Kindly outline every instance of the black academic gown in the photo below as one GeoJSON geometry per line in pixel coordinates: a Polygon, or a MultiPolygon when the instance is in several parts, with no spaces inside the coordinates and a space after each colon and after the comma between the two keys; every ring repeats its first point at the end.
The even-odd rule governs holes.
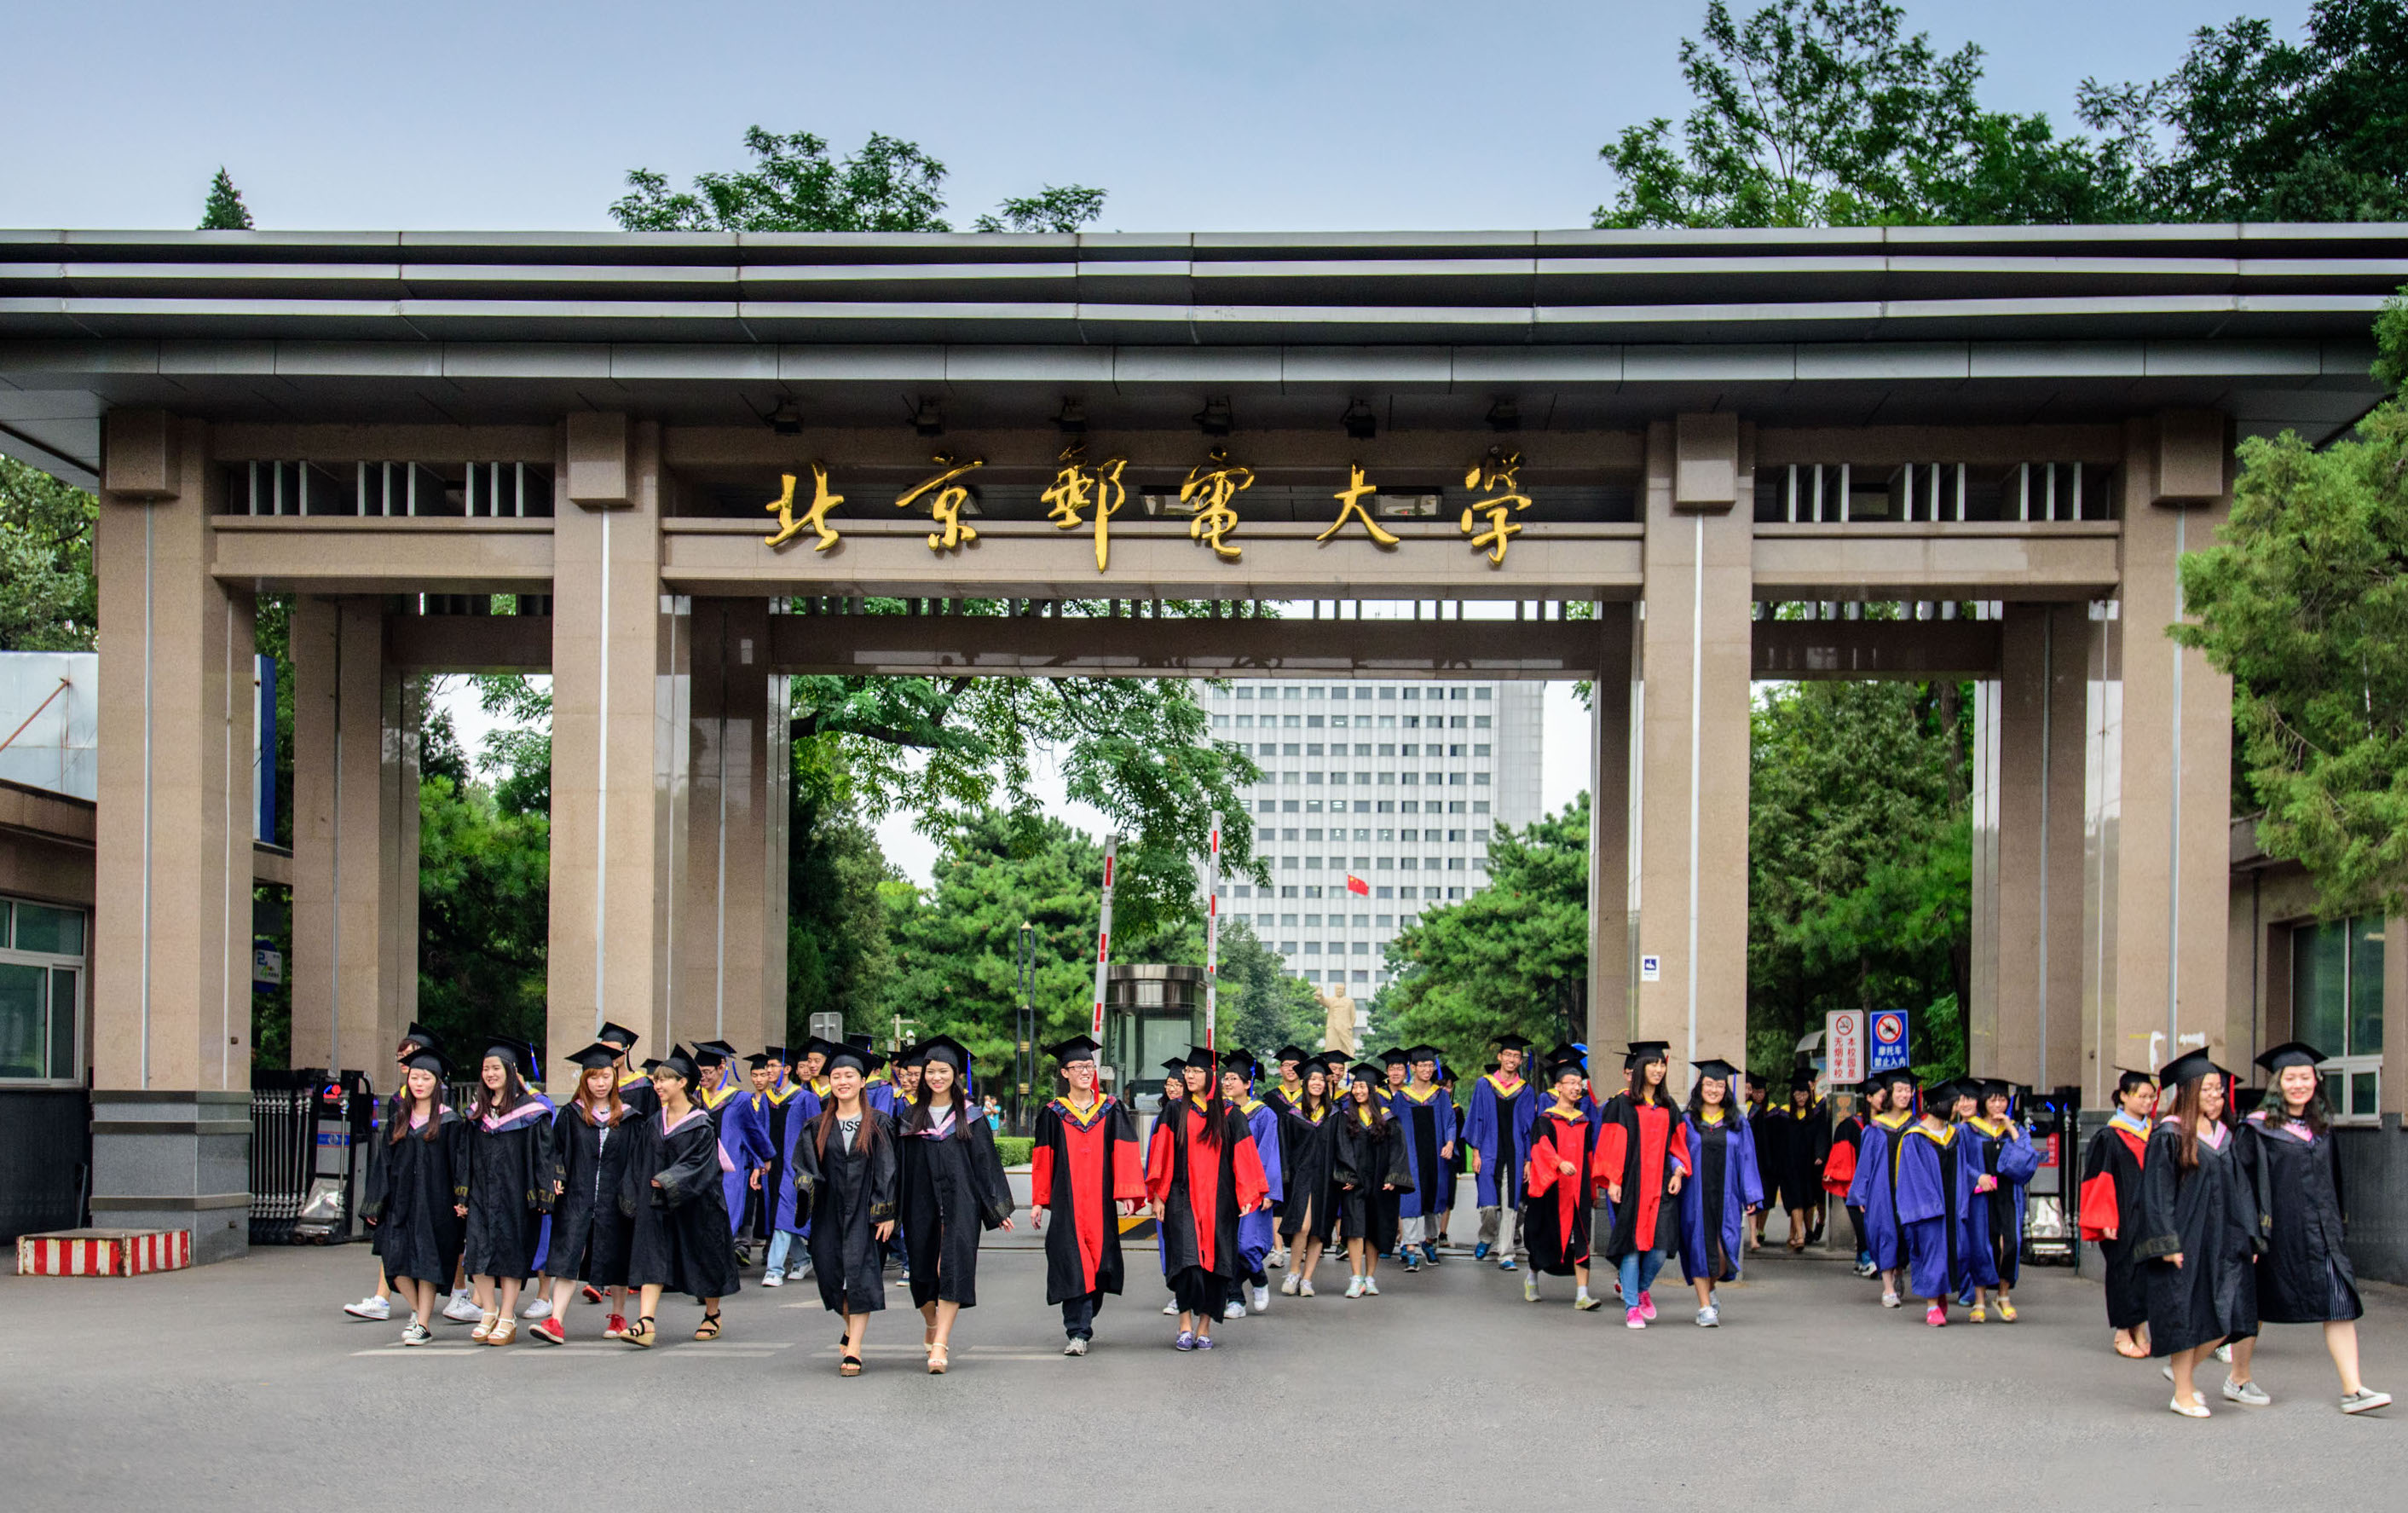
{"type": "Polygon", "coordinates": [[[941,1139],[922,1132],[922,1111],[915,1105],[904,1117],[905,1131],[899,1142],[898,1193],[913,1306],[946,1301],[966,1308],[976,1306],[976,1278],[981,1235],[1012,1215],[1014,1205],[990,1127],[983,1117],[972,1116],[941,1139]]]}
{"type": "Polygon", "coordinates": [[[2104,1303],[2111,1328],[2122,1330],[2137,1329],[2147,1320],[2147,1287],[2136,1249],[2142,1233],[2141,1200],[2143,1162],[2149,1144],[2132,1129],[2113,1123],[2095,1132],[2086,1150],[2079,1207],[2081,1235],[2098,1246],[2104,1264],[2104,1303]]]}
{"type": "Polygon", "coordinates": [[[467,1120],[468,1193],[462,1264],[468,1275],[500,1278],[530,1277],[542,1235],[543,1214],[551,1207],[552,1178],[552,1117],[531,1098],[524,1100],[494,1128],[473,1117],[467,1120]]]}
{"type": "Polygon", "coordinates": [[[390,1140],[391,1128],[375,1131],[362,1210],[364,1218],[374,1227],[374,1249],[389,1277],[450,1287],[462,1253],[464,1225],[454,1207],[467,1201],[466,1123],[455,1111],[445,1107],[437,1117],[432,1140],[424,1128],[406,1133],[399,1141],[390,1140]]]}
{"type": "Polygon", "coordinates": [[[1347,1236],[1368,1240],[1374,1254],[1383,1254],[1398,1241],[1400,1194],[1413,1187],[1402,1129],[1394,1118],[1367,1125],[1350,1098],[1333,1119],[1337,1126],[1333,1156],[1333,1176],[1340,1188],[1347,1236]]]}
{"type": "Polygon", "coordinates": [[[672,1130],[662,1130],[663,1115],[654,1114],[635,1121],[627,1168],[622,1187],[621,1209],[633,1220],[628,1278],[632,1285],[656,1285],[700,1299],[731,1295],[740,1289],[725,1203],[717,1129],[707,1111],[696,1107],[672,1130]]]}
{"type": "Polygon", "coordinates": [[[2260,1251],[2254,1277],[2258,1319],[2271,1322],[2296,1323],[2355,1320],[2364,1310],[2344,1248],[2341,1173],[2336,1145],[2329,1132],[2309,1140],[2304,1125],[2271,1126],[2254,1112],[2241,1129],[2241,1156],[2247,1171],[2260,1251]]]}
{"type": "Polygon", "coordinates": [[[552,1206],[553,1226],[547,1268],[556,1277],[570,1277],[601,1289],[626,1285],[633,1220],[619,1206],[638,1115],[623,1104],[623,1115],[616,1125],[591,1125],[573,1103],[562,1108],[554,1120],[552,1145],[556,1194],[552,1206]]]}
{"type": "Polygon", "coordinates": [[[1285,1210],[1285,1191],[1291,1184],[1285,1180],[1284,1175],[1291,1170],[1290,1156],[1293,1135],[1288,1121],[1296,1107],[1296,1102],[1282,1086],[1274,1086],[1261,1095],[1261,1101],[1271,1107],[1276,1115],[1275,1127],[1280,1164],[1279,1168],[1283,1175],[1283,1195],[1272,1202],[1273,1215],[1283,1215],[1285,1210]]]}
{"type": "Polygon", "coordinates": [[[1766,1192],[1766,1209],[1816,1210],[1824,1200],[1822,1171],[1829,1148],[1828,1121],[1821,1106],[1812,1104],[1802,1113],[1784,1104],[1770,1107],[1755,1123],[1759,1168],[1766,1192]]]}
{"type": "Polygon", "coordinates": [[[1283,1239],[1293,1243],[1297,1235],[1326,1244],[1332,1235],[1339,1205],[1334,1169],[1338,1127],[1334,1111],[1327,1105],[1319,1121],[1309,1120],[1292,1109],[1281,1118],[1283,1202],[1278,1228],[1283,1239]]]}
{"type": "Polygon", "coordinates": [[[2237,1147],[2239,1136],[2229,1135],[2220,1148],[2201,1139],[2197,1146],[2199,1165],[2184,1172],[2177,1162],[2182,1135],[2171,1120],[2159,1123],[2149,1142],[2142,1174],[2141,1233],[2134,1253],[2142,1263],[2152,1354],[2159,1357],[2228,1339],[2254,1336],[2258,1326],[2252,1251],[2257,1215],[2237,1147]],[[2166,1258],[2177,1252],[2184,1258],[2179,1268],[2166,1258]]]}
{"type": "Polygon", "coordinates": [[[875,1225],[896,1218],[898,1170],[896,1133],[886,1115],[864,1102],[861,1126],[850,1151],[842,1148],[840,1131],[831,1122],[824,1155],[820,1151],[815,1127],[802,1128],[795,1143],[795,1175],[799,1206],[810,1213],[809,1249],[824,1306],[828,1311],[859,1314],[884,1308],[882,1247],[875,1237],[875,1225]]]}

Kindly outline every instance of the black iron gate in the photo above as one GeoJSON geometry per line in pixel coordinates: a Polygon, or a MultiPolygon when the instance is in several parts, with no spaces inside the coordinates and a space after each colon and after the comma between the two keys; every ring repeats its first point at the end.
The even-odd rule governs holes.
{"type": "Polygon", "coordinates": [[[306,1068],[288,1072],[254,1072],[251,1104],[250,1241],[254,1245],[340,1243],[354,1236],[366,1137],[374,1105],[362,1074],[306,1068]]]}
{"type": "Polygon", "coordinates": [[[2023,1251],[2027,1263],[2072,1263],[2076,1260],[2080,1148],[2078,1137],[2079,1090],[2071,1087],[2029,1094],[2021,1111],[2041,1158],[2041,1165],[2028,1188],[2023,1251]]]}

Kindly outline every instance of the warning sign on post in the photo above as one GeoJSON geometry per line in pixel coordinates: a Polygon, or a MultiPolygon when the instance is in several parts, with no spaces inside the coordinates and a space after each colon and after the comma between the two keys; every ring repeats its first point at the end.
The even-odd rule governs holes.
{"type": "Polygon", "coordinates": [[[1911,1063],[1909,1012],[1902,1010],[1877,1011],[1870,1016],[1868,1039],[1871,1070],[1876,1073],[1905,1068],[1911,1063]]]}
{"type": "Polygon", "coordinates": [[[1844,1010],[1828,1013],[1825,1041],[1828,1080],[1835,1086],[1861,1082],[1868,1075],[1866,1061],[1866,1014],[1860,1010],[1844,1010]]]}

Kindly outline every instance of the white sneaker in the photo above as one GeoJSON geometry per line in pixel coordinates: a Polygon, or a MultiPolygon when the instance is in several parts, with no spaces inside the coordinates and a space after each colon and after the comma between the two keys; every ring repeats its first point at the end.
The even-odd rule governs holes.
{"type": "Polygon", "coordinates": [[[1535,1276],[1526,1276],[1523,1284],[1523,1295],[1526,1302],[1535,1304],[1541,1301],[1539,1288],[1535,1276]]]}
{"type": "Polygon", "coordinates": [[[372,1321],[387,1321],[391,1315],[391,1304],[387,1297],[372,1295],[354,1303],[345,1305],[342,1311],[351,1317],[372,1321]]]}
{"type": "Polygon", "coordinates": [[[1307,1277],[1300,1281],[1297,1290],[1297,1295],[1301,1297],[1312,1297],[1316,1295],[1314,1287],[1311,1278],[1307,1277]]]}
{"type": "Polygon", "coordinates": [[[1252,1287],[1250,1300],[1251,1311],[1258,1315],[1268,1312],[1269,1294],[1268,1285],[1252,1287]]]}
{"type": "Polygon", "coordinates": [[[1885,1292],[1882,1298],[1882,1306],[1888,1308],[1899,1308],[1901,1305],[1900,1295],[1895,1292],[1885,1292]]]}
{"type": "Polygon", "coordinates": [[[1172,1302],[1167,1303],[1162,1310],[1163,1315],[1168,1317],[1177,1317],[1179,1310],[1175,1298],[1172,1302]]]}
{"type": "Polygon", "coordinates": [[[1073,1337],[1068,1340],[1062,1353],[1066,1356],[1075,1357],[1083,1356],[1088,1353],[1089,1341],[1082,1337],[1073,1337]]]}
{"type": "Polygon", "coordinates": [[[2213,1353],[2215,1360],[2220,1363],[2229,1364],[2232,1359],[2230,1344],[2227,1343],[2216,1348],[2213,1353]]]}
{"type": "Polygon", "coordinates": [[[471,1294],[462,1292],[452,1294],[440,1312],[440,1317],[451,1322],[461,1323],[475,1323],[481,1320],[483,1314],[471,1294]]]}
{"type": "Polygon", "coordinates": [[[2358,1392],[2344,1396],[2341,1401],[2341,1411],[2346,1415],[2355,1415],[2372,1411],[2389,1406],[2393,1400],[2390,1394],[2361,1387],[2358,1392]]]}
{"type": "Polygon", "coordinates": [[[432,1338],[431,1331],[413,1320],[405,1326],[399,1343],[407,1348],[426,1345],[432,1338]]]}
{"type": "Polygon", "coordinates": [[[1601,1301],[1584,1292],[1577,1294],[1573,1302],[1573,1306],[1576,1311],[1587,1312],[1598,1309],[1601,1306],[1601,1301]]]}
{"type": "Polygon", "coordinates": [[[781,1273],[767,1273],[761,1279],[761,1285],[767,1288],[775,1288],[784,1286],[785,1278],[781,1273]]]}
{"type": "Polygon", "coordinates": [[[2226,1401],[2255,1406],[2271,1406],[2271,1396],[2253,1380],[2249,1382],[2237,1382],[2228,1376],[2223,1384],[2222,1394],[2226,1401]]]}
{"type": "Polygon", "coordinates": [[[1696,1316],[1696,1322],[1699,1327],[1706,1328],[1719,1327],[1719,1314],[1717,1306],[1710,1305],[1699,1309],[1696,1316]]]}
{"type": "Polygon", "coordinates": [[[1352,1277],[1344,1294],[1347,1299],[1358,1299],[1365,1295],[1366,1278],[1357,1276],[1352,1277]]]}
{"type": "Polygon", "coordinates": [[[1224,1316],[1225,1320],[1244,1318],[1247,1312],[1246,1305],[1241,1299],[1232,1298],[1225,1304],[1224,1316]]]}
{"type": "Polygon", "coordinates": [[[538,1298],[520,1309],[518,1316],[521,1320],[538,1320],[551,1317],[553,1308],[548,1298],[538,1298]]]}
{"type": "Polygon", "coordinates": [[[1288,1265],[1289,1253],[1285,1247],[1273,1249],[1266,1262],[1269,1267],[1283,1269],[1288,1265]]]}
{"type": "Polygon", "coordinates": [[[1380,1296],[1380,1291],[1377,1286],[1375,1277],[1367,1277],[1363,1278],[1363,1292],[1366,1296],[1380,1296]]]}
{"type": "Polygon", "coordinates": [[[1299,1273],[1291,1272],[1283,1278],[1279,1288],[1283,1295],[1294,1296],[1298,1295],[1299,1286],[1303,1279],[1299,1273]]]}

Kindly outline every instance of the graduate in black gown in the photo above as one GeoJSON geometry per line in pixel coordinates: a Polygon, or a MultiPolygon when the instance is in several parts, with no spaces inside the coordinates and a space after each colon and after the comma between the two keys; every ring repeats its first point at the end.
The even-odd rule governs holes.
{"type": "Polygon", "coordinates": [[[2099,1246],[2104,1265],[2104,1302],[2116,1352],[2130,1359],[2146,1359],[2150,1351],[2143,1336],[2146,1320],[2146,1287],[2135,1248],[2141,1234],[2141,1187],[2158,1090],[2150,1073],[2122,1071],[2116,1092],[2117,1108],[2089,1142],[2085,1153],[2078,1214],[2080,1238],[2099,1246]]]}
{"type": "Polygon", "coordinates": [[[2223,1121],[2230,1078],[2202,1049],[2179,1058],[2161,1071],[2159,1082],[2173,1094],[2151,1138],[2142,1175],[2141,1231],[2135,1249],[2143,1265],[2152,1355],[2169,1358],[2173,1382],[2172,1411],[2194,1419],[2210,1415],[2192,1379],[2197,1364],[2221,1343],[2250,1338],[2257,1331],[2255,1289],[2256,1210],[2230,1127],[2223,1121]]]}
{"type": "Polygon", "coordinates": [[[1284,1232],[1278,1229],[1277,1219],[1284,1213],[1284,1175],[1288,1168],[1288,1145],[1292,1135],[1287,1116],[1292,1113],[1302,1092],[1302,1067],[1312,1055],[1293,1043],[1281,1047],[1271,1057],[1277,1068],[1277,1080],[1261,1094],[1261,1101],[1271,1107],[1275,1114],[1283,1195],[1273,1199],[1272,1211],[1277,1240],[1267,1263],[1274,1267],[1286,1267],[1291,1257],[1284,1232]]]}
{"type": "Polygon", "coordinates": [[[1813,1077],[1801,1071],[1791,1076],[1784,1101],[1770,1105],[1752,1127],[1766,1199],[1755,1226],[1760,1236],[1765,1214],[1776,1209],[1786,1212],[1789,1222],[1786,1245],[1793,1253],[1802,1252],[1818,1229],[1825,1195],[1821,1177],[1829,1151],[1830,1123],[1825,1106],[1813,1098],[1813,1077]]]}
{"type": "MultiPolygon", "coordinates": [[[[2259,1322],[2318,1323],[2343,1385],[2342,1412],[2355,1415],[2390,1405],[2390,1394],[2367,1390],[2359,1374],[2357,1320],[2364,1310],[2344,1245],[2344,1217],[2340,1161],[2329,1126],[2318,1068],[2327,1058],[2312,1045],[2292,1040],[2256,1058],[2274,1078],[2259,1106],[2239,1126],[2239,1150],[2249,1182],[2260,1249],[2255,1274],[2259,1322]]],[[[2251,1386],[2255,1338],[2238,1341],[2233,1349],[2231,1378],[2251,1386]]],[[[2258,1406],[2270,1400],[2261,1389],[2238,1399],[2258,1406]]]]}
{"type": "Polygon", "coordinates": [[[910,1287],[912,1302],[924,1319],[928,1373],[941,1375],[948,1369],[950,1335],[960,1309],[974,1307],[981,1235],[987,1229],[1011,1230],[1014,1205],[989,1122],[964,1092],[968,1050],[949,1036],[918,1043],[909,1054],[920,1069],[916,1096],[898,1110],[898,1199],[910,1260],[910,1287]]]}
{"type": "Polygon", "coordinates": [[[1526,1206],[1517,1226],[1517,1238],[1526,1250],[1530,1268],[1524,1284],[1525,1301],[1540,1302],[1538,1276],[1573,1277],[1576,1288],[1573,1306],[1578,1311],[1594,1311],[1601,1303],[1588,1292],[1596,1191],[1603,1179],[1595,1163],[1598,1123],[1582,1103],[1586,1070],[1578,1060],[1566,1060],[1547,1070],[1552,1103],[1537,1114],[1526,1133],[1527,1156],[1518,1183],[1510,1175],[1503,1179],[1526,1192],[1526,1206]]]}
{"type": "Polygon", "coordinates": [[[1044,1235],[1047,1262],[1047,1303],[1060,1306],[1066,1335],[1065,1356],[1086,1355],[1102,1297],[1122,1292],[1125,1269],[1117,1218],[1135,1211],[1145,1196],[1144,1169],[1136,1140],[1136,1126],[1124,1103],[1098,1090],[1097,1042],[1082,1035],[1050,1047],[1067,1087],[1037,1114],[1032,1147],[1031,1182],[1033,1224],[1044,1235]],[[1051,1229],[1044,1223],[1049,1209],[1056,1216],[1051,1229]]]}
{"type": "Polygon", "coordinates": [[[708,1341],[721,1335],[720,1302],[740,1287],[725,1204],[724,1176],[735,1167],[707,1110],[694,1101],[700,1076],[696,1063],[680,1047],[649,1066],[660,1111],[637,1121],[621,1198],[622,1211],[633,1219],[628,1280],[639,1290],[638,1317],[624,1340],[647,1349],[655,1341],[655,1311],[665,1291],[682,1292],[695,1297],[706,1310],[694,1338],[708,1341]]]}
{"type": "Polygon", "coordinates": [[[424,1345],[431,1337],[428,1328],[437,1301],[459,1263],[466,1205],[466,1123],[440,1099],[449,1063],[439,1051],[423,1047],[406,1063],[403,1089],[391,1106],[372,1149],[362,1209],[391,1286],[412,1314],[400,1341],[407,1346],[424,1345]]]}
{"type": "Polygon", "coordinates": [[[483,1345],[508,1345],[516,1335],[516,1305],[523,1279],[533,1274],[545,1215],[551,1206],[552,1177],[551,1107],[529,1092],[521,1074],[532,1052],[518,1042],[498,1039],[488,1046],[481,1062],[480,1089],[467,1120],[467,1200],[462,1264],[472,1279],[482,1319],[470,1336],[483,1345]]]}
{"type": "Polygon", "coordinates": [[[1339,1201],[1335,1174],[1338,1104],[1331,1092],[1332,1071],[1327,1062],[1317,1058],[1302,1063],[1299,1091],[1282,1118],[1283,1203],[1278,1221],[1282,1243],[1289,1250],[1290,1263],[1280,1291],[1286,1295],[1313,1297],[1312,1274],[1332,1236],[1339,1201]]]}
{"type": "Polygon", "coordinates": [[[631,1063],[632,1053],[640,1038],[636,1032],[612,1022],[606,1022],[596,1034],[596,1042],[611,1046],[617,1053],[613,1070],[622,1101],[637,1115],[647,1115],[657,1112],[658,1103],[649,1075],[631,1063]]]}
{"type": "Polygon", "coordinates": [[[615,1047],[598,1041],[567,1059],[578,1069],[574,1094],[553,1116],[551,1144],[552,1165],[552,1233],[548,1265],[552,1280],[552,1312],[529,1331],[530,1340],[545,1344],[564,1344],[568,1303],[580,1285],[608,1294],[611,1303],[604,1337],[617,1339],[626,1334],[625,1303],[632,1221],[620,1206],[635,1122],[640,1119],[618,1092],[615,1047]]]}
{"type": "Polygon", "coordinates": [[[1345,1296],[1351,1298],[1379,1295],[1375,1273],[1379,1259],[1398,1243],[1400,1194],[1413,1185],[1402,1130],[1389,1115],[1385,1067],[1364,1062],[1352,1068],[1352,1080],[1339,1112],[1332,1166],[1345,1217],[1346,1246],[1353,1271],[1345,1296]]]}
{"type": "Polygon", "coordinates": [[[829,1088],[817,1120],[799,1131],[794,1145],[793,1168],[800,1209],[809,1214],[808,1245],[824,1307],[843,1315],[845,1327],[838,1367],[840,1377],[859,1377],[863,1368],[862,1350],[870,1314],[883,1309],[882,1252],[896,1225],[898,1170],[896,1132],[889,1119],[864,1095],[866,1078],[878,1063],[877,1052],[849,1044],[830,1047],[824,1073],[829,1088]]]}

